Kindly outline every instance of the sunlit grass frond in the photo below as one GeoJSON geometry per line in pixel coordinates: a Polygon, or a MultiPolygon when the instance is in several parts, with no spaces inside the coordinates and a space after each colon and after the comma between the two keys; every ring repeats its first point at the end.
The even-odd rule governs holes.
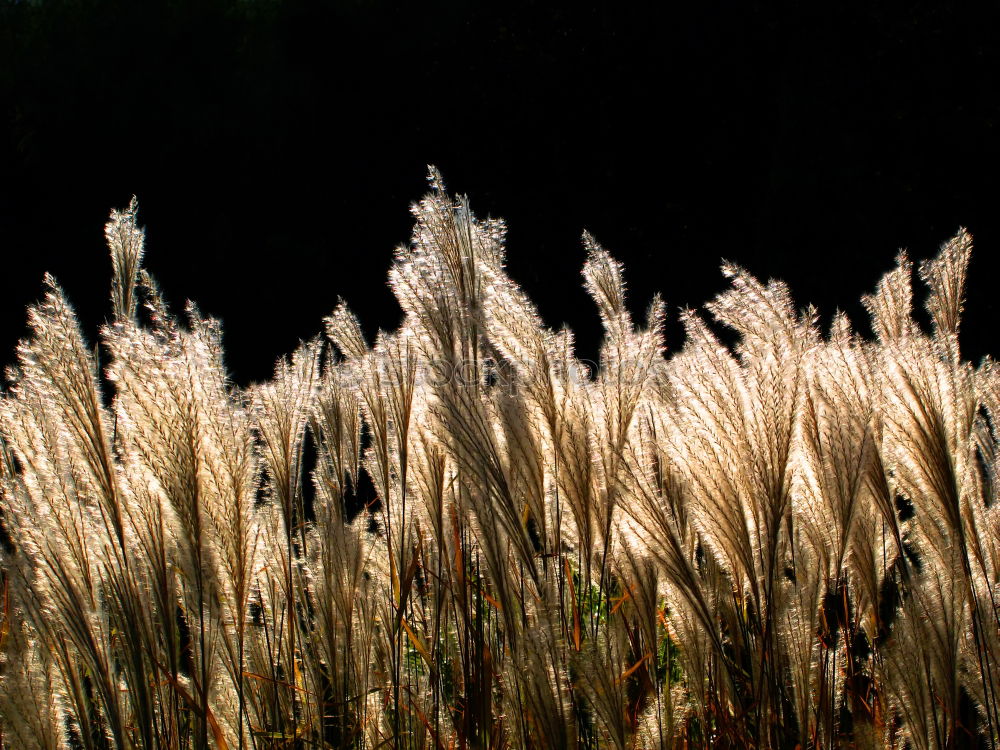
{"type": "Polygon", "coordinates": [[[112,267],[112,305],[115,319],[120,321],[134,318],[136,310],[136,286],[144,250],[144,230],[137,225],[138,202],[134,195],[128,208],[122,211],[112,210],[110,221],[105,226],[106,240],[111,251],[112,267]]]}
{"type": "Polygon", "coordinates": [[[921,263],[919,267],[920,278],[928,285],[930,292],[927,305],[935,330],[935,336],[942,345],[946,346],[953,357],[958,358],[957,337],[964,300],[966,275],[972,248],[972,238],[963,227],[950,241],[943,245],[939,254],[935,258],[921,263]]]}
{"type": "Polygon", "coordinates": [[[900,251],[896,259],[897,267],[883,276],[878,285],[874,294],[862,296],[861,300],[872,319],[873,330],[881,343],[889,343],[913,332],[914,328],[912,317],[912,265],[905,251],[900,251]]]}

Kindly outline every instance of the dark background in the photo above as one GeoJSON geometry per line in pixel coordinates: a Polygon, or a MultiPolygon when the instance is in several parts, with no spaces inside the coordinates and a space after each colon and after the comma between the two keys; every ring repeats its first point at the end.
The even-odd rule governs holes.
{"type": "Polygon", "coordinates": [[[597,314],[581,289],[581,230],[588,229],[625,264],[633,308],[640,312],[656,290],[671,304],[670,346],[680,344],[676,308],[702,304],[725,287],[717,266],[723,257],[790,284],[798,304],[817,303],[826,321],[838,306],[867,330],[858,296],[871,291],[902,246],[915,258],[927,258],[963,224],[976,237],[963,341],[966,355],[976,360],[997,347],[1000,130],[998,14],[974,3],[913,2],[906,6],[733,2],[578,4],[566,12],[547,2],[391,3],[368,1],[177,0],[172,2],[0,0],[0,248],[0,362],[11,362],[16,339],[24,334],[25,306],[39,297],[43,271],[54,273],[79,311],[91,341],[108,313],[110,264],[101,235],[108,211],[137,194],[147,235],[147,265],[177,309],[189,297],[223,321],[230,368],[237,383],[267,377],[275,359],[318,331],[340,295],[349,301],[369,331],[398,324],[399,312],[385,282],[393,248],[410,237],[409,203],[424,193],[426,164],[437,164],[452,190],[468,194],[476,214],[507,218],[509,267],[553,327],[567,323],[580,333],[581,357],[597,353],[597,314]]]}

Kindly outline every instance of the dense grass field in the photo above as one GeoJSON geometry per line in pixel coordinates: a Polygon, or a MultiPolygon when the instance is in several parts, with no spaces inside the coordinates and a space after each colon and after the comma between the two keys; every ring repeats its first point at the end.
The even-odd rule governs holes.
{"type": "Polygon", "coordinates": [[[961,232],[915,270],[927,291],[928,328],[914,320],[913,263],[903,254],[865,300],[875,338],[866,340],[843,315],[821,322],[812,308],[798,309],[785,285],[725,264],[730,287],[699,311],[682,312],[686,338],[665,351],[663,302],[654,299],[639,324],[628,313],[622,267],[588,235],[584,283],[601,316],[605,335],[598,364],[577,360],[572,332],[549,330],[504,267],[504,224],[476,219],[465,200],[451,197],[432,170],[430,194],[412,207],[416,225],[410,243],[399,248],[389,279],[405,316],[399,328],[367,342],[347,305],[336,306],[318,337],[277,363],[272,380],[240,390],[227,380],[219,326],[190,305],[182,316],[168,310],[146,270],[136,205],[113,213],[106,232],[113,262],[111,315],[96,347],[84,339],[65,294],[48,278],[0,403],[3,604],[0,625],[0,727],[3,748],[625,748],[720,747],[995,748],[1000,737],[1000,510],[997,499],[1000,368],[962,361],[958,332],[972,238],[961,232]]]}

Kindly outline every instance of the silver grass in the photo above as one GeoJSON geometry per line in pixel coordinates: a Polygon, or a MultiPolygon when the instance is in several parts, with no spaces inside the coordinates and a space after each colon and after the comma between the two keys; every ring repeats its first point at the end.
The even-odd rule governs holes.
{"type": "Polygon", "coordinates": [[[412,499],[408,510],[410,431],[417,376],[417,347],[412,333],[404,328],[397,336],[379,335],[374,346],[357,364],[358,396],[370,433],[371,443],[365,455],[364,466],[370,476],[381,499],[384,539],[384,553],[387,557],[388,573],[380,617],[385,662],[391,677],[393,707],[389,732],[394,737],[405,731],[412,736],[414,730],[407,717],[406,729],[402,729],[403,665],[407,637],[414,638],[410,631],[404,635],[407,603],[417,562],[412,499]]]}
{"type": "Polygon", "coordinates": [[[885,683],[895,706],[903,716],[903,733],[915,748],[938,748],[959,741],[959,737],[973,729],[959,724],[960,690],[962,681],[963,641],[972,636],[968,632],[969,610],[961,578],[954,575],[949,567],[932,566],[923,576],[920,587],[905,604],[895,640],[884,651],[885,683]]]}
{"type": "Polygon", "coordinates": [[[626,707],[628,719],[634,728],[636,745],[649,747],[668,747],[679,739],[679,730],[691,707],[691,702],[685,698],[683,684],[673,678],[673,660],[676,654],[676,645],[666,632],[665,588],[662,584],[660,569],[653,557],[642,556],[632,545],[624,544],[618,563],[621,579],[626,586],[621,602],[614,606],[622,608],[624,630],[629,643],[630,660],[634,660],[618,679],[623,682],[630,678],[636,686],[636,697],[630,698],[626,707]],[[661,683],[659,672],[662,668],[665,678],[661,683]]]}
{"type": "Polygon", "coordinates": [[[824,338],[811,308],[798,312],[785,285],[724,264],[732,287],[706,306],[714,324],[691,310],[681,313],[687,340],[677,354],[663,358],[663,304],[655,298],[642,327],[631,320],[621,266],[587,234],[584,282],[604,327],[598,368],[592,373],[576,358],[572,332],[546,329],[531,301],[506,273],[503,222],[478,220],[430,169],[431,193],[411,208],[416,224],[410,243],[398,249],[389,279],[405,316],[400,327],[367,342],[358,319],[340,302],[324,323],[338,357],[313,340],[276,365],[273,379],[242,392],[227,381],[219,327],[190,308],[184,323],[173,318],[145,270],[136,203],[113,213],[105,231],[112,257],[112,321],[100,332],[114,395],[107,407],[96,365],[65,297],[50,279],[0,404],[3,608],[0,612],[0,745],[47,748],[367,747],[618,748],[835,746],[936,748],[1000,740],[997,688],[1000,658],[999,375],[991,359],[976,368],[962,361],[957,340],[972,240],[963,230],[918,271],[929,288],[930,333],[913,320],[912,266],[904,253],[865,302],[876,338],[865,342],[839,313],[824,338]],[[736,344],[725,346],[712,328],[717,323],[736,332],[736,344]],[[359,508],[359,491],[370,483],[376,501],[359,508]]]}
{"type": "MultiPolygon", "coordinates": [[[[877,637],[879,590],[884,578],[884,561],[900,553],[893,510],[886,508],[884,472],[879,454],[881,430],[875,363],[869,347],[851,337],[846,318],[837,316],[828,342],[811,350],[805,361],[806,392],[798,428],[798,457],[793,507],[792,557],[794,562],[794,583],[785,586],[788,598],[783,637],[788,641],[790,665],[801,732],[829,742],[837,731],[833,717],[844,690],[836,666],[839,662],[850,685],[858,681],[851,650],[858,633],[863,631],[869,639],[877,637]],[[853,599],[857,612],[849,614],[846,601],[853,599]],[[817,641],[815,633],[822,633],[822,643],[817,641]]],[[[859,728],[870,720],[873,709],[871,696],[852,695],[856,702],[855,726],[859,728]]]]}
{"type": "MultiPolygon", "coordinates": [[[[626,499],[623,504],[628,516],[626,537],[629,551],[633,546],[648,554],[662,573],[666,610],[661,621],[675,643],[682,644],[681,658],[687,665],[685,670],[691,702],[704,708],[707,668],[713,652],[717,658],[724,658],[724,648],[717,629],[712,592],[708,591],[697,560],[698,544],[696,533],[689,521],[684,487],[677,468],[671,465],[666,424],[655,419],[651,410],[643,421],[643,436],[630,451],[627,472],[626,499]]],[[[651,604],[648,592],[643,602],[645,616],[640,620],[644,625],[647,640],[655,639],[651,604]]],[[[669,685],[661,700],[673,700],[674,693],[669,685]]],[[[673,713],[667,713],[667,719],[673,721],[673,713]]]]}
{"type": "Polygon", "coordinates": [[[67,701],[56,668],[43,645],[32,641],[23,622],[13,622],[5,631],[5,646],[3,656],[3,678],[0,682],[0,714],[5,718],[4,729],[6,742],[30,750],[65,750],[68,746],[63,724],[67,701]]]}
{"type": "Polygon", "coordinates": [[[137,305],[136,285],[144,252],[144,230],[137,225],[138,202],[134,195],[128,208],[122,211],[114,210],[105,228],[105,237],[111,252],[112,266],[112,304],[114,317],[117,322],[134,319],[137,305]]]}
{"type": "Polygon", "coordinates": [[[647,331],[634,332],[629,313],[625,307],[625,288],[621,276],[621,266],[589,236],[585,234],[584,241],[588,251],[588,260],[584,267],[585,286],[598,305],[605,330],[605,338],[601,348],[601,367],[595,385],[601,396],[595,400],[597,405],[594,441],[599,452],[598,530],[601,543],[600,590],[603,594],[608,556],[613,546],[611,533],[615,518],[624,463],[624,453],[629,440],[633,418],[648,378],[663,349],[662,330],[665,306],[657,298],[650,307],[647,331]]]}
{"type": "Polygon", "coordinates": [[[630,732],[622,666],[626,650],[620,638],[608,638],[602,643],[590,639],[576,657],[576,668],[580,674],[579,682],[580,690],[593,708],[597,718],[597,730],[600,736],[612,746],[621,750],[626,748],[630,732]]]}
{"type": "MultiPolygon", "coordinates": [[[[967,687],[980,695],[990,737],[996,736],[998,720],[995,695],[996,661],[984,629],[995,631],[996,605],[982,602],[975,582],[983,573],[982,548],[975,543],[979,536],[977,518],[983,518],[983,493],[977,461],[977,399],[974,370],[959,359],[956,337],[961,310],[965,270],[972,242],[963,231],[943,247],[937,259],[921,265],[921,274],[932,291],[927,305],[935,325],[932,338],[915,331],[888,341],[882,351],[885,375],[885,433],[882,446],[894,488],[914,505],[915,514],[909,528],[924,560],[921,584],[912,594],[912,607],[935,622],[934,647],[928,648],[926,638],[912,637],[928,666],[930,701],[908,696],[902,700],[911,721],[917,721],[922,712],[924,725],[939,721],[933,701],[942,704],[949,713],[942,726],[935,726],[934,736],[951,741],[958,731],[959,675],[966,674],[967,687]],[[973,658],[960,659],[958,645],[968,634],[974,637],[973,658]],[[967,607],[971,618],[971,634],[964,613],[967,607]]],[[[909,318],[909,307],[893,311],[898,319],[909,318]]]]}
{"type": "Polygon", "coordinates": [[[102,402],[93,360],[85,346],[74,316],[60,290],[47,278],[50,291],[42,304],[28,311],[34,338],[20,343],[18,380],[4,402],[3,437],[24,471],[8,483],[6,494],[19,547],[12,579],[23,593],[21,599],[35,629],[61,646],[53,651],[77,720],[86,724],[90,701],[78,691],[77,658],[89,672],[95,684],[101,728],[94,728],[95,736],[106,733],[120,745],[128,742],[126,707],[119,693],[119,677],[111,639],[114,615],[102,607],[104,574],[120,596],[135,599],[127,567],[131,551],[131,540],[110,441],[110,420],[102,402]]]}
{"type": "MultiPolygon", "coordinates": [[[[270,716],[276,731],[297,734],[300,717],[300,695],[301,652],[298,645],[302,601],[298,597],[301,557],[307,553],[307,540],[302,488],[303,476],[302,459],[305,433],[313,408],[319,376],[319,342],[314,340],[300,346],[290,358],[277,361],[273,380],[253,387],[250,392],[251,412],[254,426],[260,437],[262,461],[266,476],[265,485],[271,502],[280,515],[279,529],[268,528],[267,540],[272,564],[280,561],[280,582],[273,581],[278,571],[269,571],[269,584],[266,588],[272,595],[268,614],[283,618],[272,634],[276,640],[270,651],[271,680],[281,684],[277,701],[281,708],[270,716]],[[274,600],[274,592],[280,592],[280,599],[274,600]]],[[[306,724],[315,722],[315,717],[304,716],[306,724]]]]}
{"type": "MultiPolygon", "coordinates": [[[[202,363],[185,335],[176,330],[164,335],[128,327],[107,336],[113,357],[108,373],[116,386],[116,433],[124,454],[141,467],[169,506],[171,526],[178,553],[175,563],[181,570],[180,589],[185,608],[197,627],[216,617],[221,594],[219,590],[219,561],[211,545],[207,504],[208,495],[201,464],[201,433],[204,423],[200,413],[195,370],[202,363]]],[[[211,640],[204,640],[197,648],[205,647],[203,677],[207,677],[211,640]]]]}
{"type": "Polygon", "coordinates": [[[972,238],[963,227],[941,250],[935,258],[921,263],[919,267],[920,278],[929,286],[930,294],[926,305],[934,326],[934,338],[946,348],[952,359],[957,359],[959,355],[957,336],[964,302],[966,275],[972,248],[972,238]]]}

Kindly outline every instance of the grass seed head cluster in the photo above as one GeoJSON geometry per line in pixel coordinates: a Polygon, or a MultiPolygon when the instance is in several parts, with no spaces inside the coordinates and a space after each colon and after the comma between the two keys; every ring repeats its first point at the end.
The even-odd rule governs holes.
{"type": "Polygon", "coordinates": [[[546,329],[532,303],[504,271],[504,224],[475,219],[464,199],[451,198],[432,169],[432,192],[412,208],[416,223],[411,242],[397,250],[389,280],[405,315],[399,329],[367,342],[354,315],[341,303],[325,321],[326,333],[277,363],[272,381],[240,390],[226,379],[219,326],[190,305],[182,319],[171,315],[146,271],[136,205],[113,213],[106,232],[113,262],[112,319],[100,333],[102,370],[60,288],[48,277],[0,403],[3,608],[0,614],[0,741],[5,748],[160,750],[215,748],[618,748],[726,747],[995,748],[1000,740],[1000,510],[997,497],[1000,370],[988,359],[977,368],[960,358],[958,332],[971,239],[963,230],[916,270],[928,289],[929,335],[913,321],[912,264],[904,254],[865,301],[876,339],[861,339],[841,314],[824,334],[813,310],[797,311],[786,286],[725,264],[731,287],[700,312],[684,310],[685,343],[664,356],[664,303],[655,299],[638,325],[626,306],[622,267],[587,234],[584,281],[605,332],[595,373],[575,357],[572,332],[546,329]],[[715,325],[735,331],[733,347],[716,338],[715,325]]]}

